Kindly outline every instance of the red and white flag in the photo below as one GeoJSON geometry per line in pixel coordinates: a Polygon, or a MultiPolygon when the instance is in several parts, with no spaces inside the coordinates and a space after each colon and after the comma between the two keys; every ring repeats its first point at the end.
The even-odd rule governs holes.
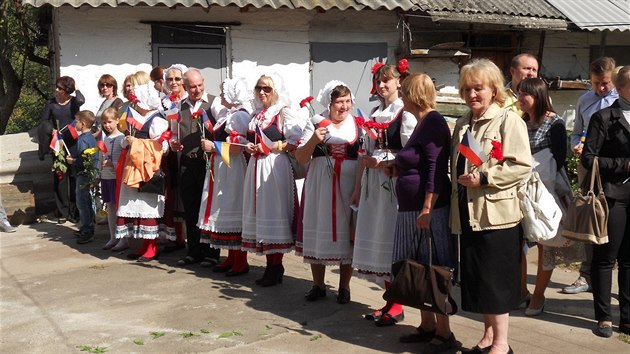
{"type": "Polygon", "coordinates": [[[473,165],[478,167],[488,160],[488,157],[484,154],[482,149],[479,143],[472,135],[468,129],[467,129],[463,137],[461,142],[458,146],[458,151],[473,165]]]}
{"type": "Polygon", "coordinates": [[[261,145],[265,154],[269,154],[274,144],[264,133],[257,125],[256,128],[256,134],[258,138],[259,143],[261,143],[261,145]]]}

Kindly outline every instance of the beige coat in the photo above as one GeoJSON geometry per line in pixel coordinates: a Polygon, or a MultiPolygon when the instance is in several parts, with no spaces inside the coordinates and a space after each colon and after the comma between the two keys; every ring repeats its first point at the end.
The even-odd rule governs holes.
{"type": "MultiPolygon", "coordinates": [[[[501,162],[491,157],[478,169],[487,177],[487,184],[480,187],[467,189],[469,215],[471,228],[475,231],[510,228],[517,225],[522,217],[518,202],[517,189],[520,182],[529,176],[532,166],[532,159],[526,125],[522,118],[512,111],[504,109],[493,103],[481,118],[472,124],[471,131],[472,135],[480,144],[485,154],[489,156],[492,146],[491,142],[495,140],[501,142],[504,158],[501,162]]],[[[470,122],[472,113],[470,112],[456,122],[452,141],[451,153],[452,188],[450,222],[452,233],[461,235],[461,228],[458,204],[457,183],[457,161],[459,157],[458,146],[470,122]]],[[[466,161],[466,171],[474,173],[473,165],[466,161]]]]}

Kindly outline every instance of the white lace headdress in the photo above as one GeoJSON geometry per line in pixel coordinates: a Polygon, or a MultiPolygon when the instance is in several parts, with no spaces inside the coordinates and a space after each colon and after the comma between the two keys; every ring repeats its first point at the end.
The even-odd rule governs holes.
{"type": "Polygon", "coordinates": [[[139,100],[138,105],[141,108],[147,110],[153,110],[157,109],[161,106],[161,102],[160,98],[159,93],[154,87],[153,83],[149,81],[149,83],[141,85],[134,86],[134,94],[137,98],[139,100]]]}
{"type": "Polygon", "coordinates": [[[249,90],[245,78],[237,78],[231,79],[229,78],[225,80],[224,79],[222,92],[225,99],[228,103],[233,104],[243,104],[249,101],[253,98],[252,91],[249,90]]]}

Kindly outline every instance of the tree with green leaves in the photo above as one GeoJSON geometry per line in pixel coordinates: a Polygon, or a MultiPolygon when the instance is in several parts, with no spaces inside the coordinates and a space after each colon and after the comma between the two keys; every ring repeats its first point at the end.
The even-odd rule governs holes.
{"type": "Polygon", "coordinates": [[[40,28],[41,15],[45,15],[49,8],[35,8],[23,6],[21,0],[2,0],[0,4],[0,134],[4,134],[9,126],[8,132],[18,132],[28,130],[36,125],[46,95],[42,93],[41,87],[49,88],[50,79],[50,61],[47,57],[46,39],[47,31],[40,28]],[[26,86],[25,83],[33,84],[26,86]]]}

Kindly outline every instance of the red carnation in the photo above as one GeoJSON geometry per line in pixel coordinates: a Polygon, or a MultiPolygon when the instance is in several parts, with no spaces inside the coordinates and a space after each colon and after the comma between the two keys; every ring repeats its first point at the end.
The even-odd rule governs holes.
{"type": "Polygon", "coordinates": [[[365,124],[365,119],[362,117],[355,117],[355,121],[358,126],[364,126],[365,124]]]}
{"type": "Polygon", "coordinates": [[[492,144],[492,148],[490,152],[490,156],[491,158],[495,158],[496,160],[501,161],[504,159],[501,142],[492,139],[491,144],[492,144]]]}
{"type": "Polygon", "coordinates": [[[179,97],[177,93],[173,93],[169,96],[169,100],[172,101],[177,101],[179,97]]]}
{"type": "Polygon", "coordinates": [[[198,117],[203,115],[202,111],[200,110],[195,112],[194,111],[191,115],[191,119],[193,120],[196,120],[198,117]]]}
{"type": "Polygon", "coordinates": [[[58,180],[62,180],[63,178],[63,172],[59,170],[56,173],[57,178],[58,180]]]}
{"type": "Polygon", "coordinates": [[[374,64],[371,70],[371,73],[374,75],[384,64],[382,62],[378,62],[374,64]]]}
{"type": "Polygon", "coordinates": [[[306,107],[314,98],[313,96],[309,96],[300,101],[300,107],[306,107]]]}
{"type": "Polygon", "coordinates": [[[397,67],[397,69],[400,74],[401,74],[407,71],[409,66],[408,63],[407,59],[402,59],[398,62],[397,67]]]}
{"type": "Polygon", "coordinates": [[[141,101],[133,94],[128,94],[128,99],[133,103],[138,103],[141,101]]]}

